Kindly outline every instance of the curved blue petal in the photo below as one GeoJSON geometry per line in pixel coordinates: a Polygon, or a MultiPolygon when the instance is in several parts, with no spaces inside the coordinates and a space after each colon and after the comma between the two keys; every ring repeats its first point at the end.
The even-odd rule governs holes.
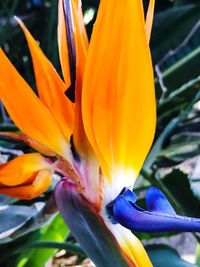
{"type": "MultiPolygon", "coordinates": [[[[125,187],[121,192],[119,195],[123,195],[129,203],[133,204],[135,203],[137,199],[135,193],[130,190],[129,189],[125,187]]],[[[115,200],[111,202],[106,206],[107,212],[107,214],[109,219],[113,224],[117,224],[118,222],[114,216],[113,215],[113,205],[115,201],[115,200]]]]}
{"type": "Polygon", "coordinates": [[[176,215],[176,213],[171,205],[165,196],[158,188],[154,187],[151,187],[147,190],[145,199],[146,203],[147,210],[151,212],[159,212],[169,214],[176,215]]]}
{"type": "Polygon", "coordinates": [[[133,204],[136,202],[137,198],[134,192],[133,192],[129,189],[125,188],[122,192],[121,195],[123,195],[126,199],[128,201],[133,204]]]}
{"type": "Polygon", "coordinates": [[[147,211],[143,211],[135,204],[131,204],[123,195],[119,195],[115,200],[113,206],[113,215],[118,222],[125,227],[133,231],[153,233],[168,232],[173,231],[171,232],[176,232],[176,231],[180,232],[184,231],[185,232],[200,232],[200,219],[191,218],[187,217],[169,214],[153,211],[154,212],[147,211]]]}

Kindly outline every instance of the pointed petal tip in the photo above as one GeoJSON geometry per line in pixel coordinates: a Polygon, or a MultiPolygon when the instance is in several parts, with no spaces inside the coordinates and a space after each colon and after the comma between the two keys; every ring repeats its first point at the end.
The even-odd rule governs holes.
{"type": "Polygon", "coordinates": [[[147,41],[149,44],[151,35],[153,23],[154,12],[155,4],[155,0],[149,0],[149,4],[146,17],[146,33],[147,41]]]}
{"type": "Polygon", "coordinates": [[[100,4],[96,22],[92,35],[87,58],[86,67],[84,75],[82,109],[84,126],[88,138],[102,165],[107,167],[104,169],[112,169],[112,165],[123,165],[124,168],[131,168],[137,175],[139,172],[152,143],[155,131],[156,112],[154,82],[153,79],[153,71],[149,47],[147,43],[144,22],[144,14],[139,1],[125,0],[127,1],[113,0],[108,1],[102,0],[100,4]]]}
{"type": "Polygon", "coordinates": [[[41,49],[36,41],[26,27],[22,20],[16,17],[16,19],[24,33],[28,44],[32,59],[35,75],[38,92],[39,96],[41,100],[51,113],[54,118],[65,135],[68,142],[73,129],[74,119],[74,109],[72,104],[70,100],[65,96],[64,91],[66,88],[65,84],[59,76],[51,62],[50,62],[41,49]]]}
{"type": "Polygon", "coordinates": [[[21,76],[10,61],[1,48],[0,49],[0,76],[4,78],[0,80],[0,98],[10,116],[18,128],[31,137],[51,150],[55,152],[60,155],[69,159],[67,143],[63,133],[52,115],[49,111],[35,94],[30,87],[21,76]]]}

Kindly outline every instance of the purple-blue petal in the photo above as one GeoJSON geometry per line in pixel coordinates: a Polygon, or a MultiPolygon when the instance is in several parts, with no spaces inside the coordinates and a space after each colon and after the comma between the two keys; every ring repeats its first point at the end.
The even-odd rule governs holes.
{"type": "Polygon", "coordinates": [[[145,199],[146,203],[147,210],[151,212],[159,212],[169,214],[176,215],[176,213],[171,205],[165,196],[158,188],[154,187],[151,187],[147,190],[145,199]]]}
{"type": "Polygon", "coordinates": [[[126,200],[133,204],[136,202],[137,198],[134,192],[133,192],[129,189],[125,188],[122,192],[121,194],[126,198],[126,200]]]}
{"type": "Polygon", "coordinates": [[[183,216],[179,216],[175,214],[168,214],[156,211],[143,211],[135,204],[131,204],[123,195],[119,195],[115,200],[113,206],[113,214],[115,218],[120,224],[129,229],[133,231],[153,233],[168,232],[172,231],[173,232],[200,232],[200,219],[191,218],[183,216]]]}

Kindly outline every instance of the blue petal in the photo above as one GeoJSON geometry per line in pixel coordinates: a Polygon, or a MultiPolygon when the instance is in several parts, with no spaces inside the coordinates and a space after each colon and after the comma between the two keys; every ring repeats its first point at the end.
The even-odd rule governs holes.
{"type": "Polygon", "coordinates": [[[176,231],[180,232],[184,231],[185,232],[200,232],[200,219],[191,218],[182,216],[179,216],[175,214],[166,214],[166,212],[154,211],[153,212],[149,211],[142,210],[135,204],[131,204],[123,195],[119,195],[115,200],[113,206],[113,215],[116,220],[122,225],[127,228],[133,231],[153,233],[168,232],[173,231],[171,232],[176,232],[176,231]]]}
{"type": "Polygon", "coordinates": [[[137,198],[135,194],[135,193],[130,190],[126,188],[122,191],[121,195],[122,194],[126,199],[126,200],[133,204],[136,202],[137,198]]]}
{"type": "Polygon", "coordinates": [[[151,187],[147,190],[145,200],[146,202],[147,210],[153,212],[160,212],[173,215],[176,215],[176,213],[171,205],[165,196],[160,190],[155,187],[151,187]]]}
{"type": "MultiPolygon", "coordinates": [[[[137,199],[136,200],[136,196],[132,191],[125,187],[121,192],[120,195],[123,195],[126,199],[128,201],[132,204],[134,204],[135,203],[137,199]]],[[[108,218],[113,224],[117,224],[118,222],[113,215],[113,205],[115,201],[115,200],[111,202],[106,206],[106,207],[108,218]]]]}

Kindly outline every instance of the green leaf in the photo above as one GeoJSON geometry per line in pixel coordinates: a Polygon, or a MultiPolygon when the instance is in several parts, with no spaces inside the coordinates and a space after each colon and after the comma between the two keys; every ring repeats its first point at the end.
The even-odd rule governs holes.
{"type": "Polygon", "coordinates": [[[177,112],[178,113],[182,112],[183,108],[187,107],[189,103],[193,101],[197,92],[199,91],[200,87],[200,76],[199,76],[194,79],[188,81],[180,87],[178,88],[173,88],[173,90],[169,95],[164,98],[162,102],[158,102],[158,112],[157,110],[158,116],[158,124],[159,128],[162,127],[163,123],[166,124],[166,119],[168,120],[174,116],[177,116],[177,112]]]}
{"type": "Polygon", "coordinates": [[[158,62],[168,51],[176,48],[180,44],[190,31],[192,27],[196,24],[199,19],[200,13],[200,5],[182,5],[184,6],[175,7],[159,13],[155,16],[155,20],[154,25],[152,36],[152,46],[154,62],[158,62]]]}
{"type": "MultiPolygon", "coordinates": [[[[161,181],[164,186],[165,186],[179,204],[181,208],[181,210],[184,211],[184,215],[198,217],[199,215],[200,200],[194,196],[194,195],[191,189],[189,181],[188,176],[182,172],[178,170],[174,170],[164,178],[161,181]]],[[[177,211],[180,212],[182,212],[181,211],[177,211]]]]}
{"type": "MultiPolygon", "coordinates": [[[[159,98],[164,87],[166,91],[165,96],[169,95],[172,92],[183,85],[196,78],[199,74],[197,66],[200,66],[200,48],[199,43],[200,39],[199,28],[200,24],[199,20],[200,14],[200,6],[198,2],[196,5],[192,4],[177,6],[161,12],[155,15],[155,20],[152,37],[152,41],[151,43],[153,60],[157,74],[162,78],[162,85],[157,77],[155,80],[158,98],[159,98]]],[[[176,110],[178,105],[173,103],[173,106],[166,105],[170,114],[172,108],[176,110]]],[[[177,98],[179,105],[183,103],[181,97],[177,98]]],[[[193,87],[192,94],[196,91],[193,87]]],[[[183,104],[181,108],[185,108],[183,104]]]]}
{"type": "Polygon", "coordinates": [[[49,225],[44,228],[40,229],[40,238],[35,243],[33,242],[27,244],[28,247],[38,247],[34,249],[30,249],[30,251],[24,251],[20,257],[16,266],[19,267],[28,267],[32,266],[37,267],[43,267],[48,260],[50,258],[54,255],[57,250],[56,246],[50,246],[48,249],[48,242],[44,242],[47,241],[52,241],[62,242],[65,238],[68,233],[68,230],[60,215],[58,214],[53,221],[49,225]]]}
{"type": "Polygon", "coordinates": [[[0,207],[3,206],[9,205],[17,201],[16,199],[9,197],[5,195],[1,195],[0,193],[0,207]]]}
{"type": "Polygon", "coordinates": [[[187,143],[180,145],[181,144],[172,145],[167,148],[159,153],[159,156],[164,156],[167,158],[177,162],[181,162],[189,158],[191,158],[195,156],[199,155],[200,151],[200,148],[198,143],[197,142],[192,144],[188,143],[187,145],[187,143]]]}
{"type": "Polygon", "coordinates": [[[198,244],[196,250],[196,262],[197,266],[200,266],[200,244],[198,244]]]}
{"type": "Polygon", "coordinates": [[[13,205],[9,206],[2,206],[0,212],[0,244],[5,243],[5,239],[7,242],[12,240],[10,236],[17,232],[20,228],[24,227],[33,217],[37,215],[38,211],[34,206],[24,206],[13,205]]]}
{"type": "Polygon", "coordinates": [[[193,191],[193,193],[198,199],[200,202],[200,158],[199,156],[196,160],[196,162],[194,159],[195,165],[192,171],[189,175],[190,182],[192,191],[193,191]]]}
{"type": "MultiPolygon", "coordinates": [[[[12,217],[11,216],[15,217],[15,213],[19,213],[18,214],[19,217],[23,216],[23,214],[26,216],[30,216],[25,221],[25,222],[11,232],[6,234],[0,239],[0,244],[6,244],[14,241],[21,237],[26,235],[49,224],[55,216],[56,215],[49,215],[45,214],[44,209],[44,203],[42,202],[37,202],[30,206],[17,206],[17,208],[14,207],[16,206],[10,206],[11,212],[8,212],[8,218],[12,217]],[[25,210],[30,210],[29,212],[27,211],[27,214],[24,214],[22,209],[23,207],[27,209],[25,210]],[[12,209],[16,211],[12,213],[12,209]]],[[[9,220],[12,221],[12,219],[9,220]]]]}
{"type": "Polygon", "coordinates": [[[149,171],[149,170],[159,154],[162,148],[164,143],[166,140],[172,133],[177,126],[180,120],[180,118],[173,118],[168,124],[164,130],[160,135],[156,141],[153,145],[153,146],[143,166],[144,170],[149,171]]]}
{"type": "Polygon", "coordinates": [[[167,69],[163,71],[163,77],[165,84],[166,85],[168,89],[178,87],[192,79],[194,79],[200,74],[197,70],[196,66],[200,66],[200,46],[199,46],[193,50],[191,50],[191,52],[186,54],[176,62],[168,68],[167,69]]]}
{"type": "Polygon", "coordinates": [[[194,265],[185,261],[180,258],[180,256],[176,250],[166,245],[161,244],[159,245],[152,245],[146,246],[146,249],[149,256],[152,262],[154,267],[197,267],[197,265],[194,265]]]}

